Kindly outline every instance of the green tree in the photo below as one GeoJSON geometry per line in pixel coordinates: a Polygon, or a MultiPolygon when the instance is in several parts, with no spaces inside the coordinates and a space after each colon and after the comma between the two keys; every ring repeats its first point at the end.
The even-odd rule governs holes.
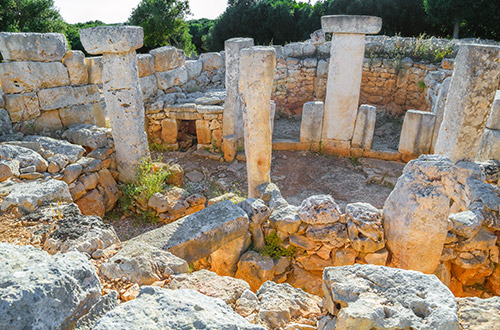
{"type": "Polygon", "coordinates": [[[189,32],[189,28],[187,24],[184,20],[186,15],[190,13],[188,0],[142,0],[134,10],[128,20],[128,24],[141,26],[144,30],[144,45],[146,49],[150,49],[166,45],[171,45],[183,49],[189,55],[194,49],[189,32]]]}
{"type": "Polygon", "coordinates": [[[58,11],[54,6],[54,0],[0,0],[0,31],[15,32],[65,32],[66,25],[58,11]]]}
{"type": "Polygon", "coordinates": [[[187,22],[189,27],[189,32],[192,38],[192,42],[196,48],[196,52],[200,53],[208,50],[206,43],[203,37],[209,33],[210,28],[214,25],[215,21],[210,19],[202,18],[203,19],[191,20],[187,22]]]}
{"type": "Polygon", "coordinates": [[[424,0],[425,10],[435,22],[444,26],[448,25],[451,21],[453,24],[453,38],[459,38],[461,22],[469,16],[476,1],[474,0],[424,0]]]}

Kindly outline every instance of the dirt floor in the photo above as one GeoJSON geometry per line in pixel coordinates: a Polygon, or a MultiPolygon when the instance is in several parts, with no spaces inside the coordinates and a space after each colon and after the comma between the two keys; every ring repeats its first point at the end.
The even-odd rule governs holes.
{"type": "Polygon", "coordinates": [[[292,117],[279,117],[274,120],[273,141],[280,140],[285,140],[300,141],[300,136],[301,116],[294,116],[292,117]]]}

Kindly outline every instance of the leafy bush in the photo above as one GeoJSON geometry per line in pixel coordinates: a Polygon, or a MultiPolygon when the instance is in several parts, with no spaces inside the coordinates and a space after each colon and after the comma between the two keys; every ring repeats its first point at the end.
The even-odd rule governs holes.
{"type": "Polygon", "coordinates": [[[270,257],[274,259],[278,259],[284,256],[287,257],[292,257],[296,251],[295,247],[291,246],[285,249],[281,240],[276,232],[274,232],[264,237],[266,243],[264,247],[258,252],[261,254],[270,257]]]}

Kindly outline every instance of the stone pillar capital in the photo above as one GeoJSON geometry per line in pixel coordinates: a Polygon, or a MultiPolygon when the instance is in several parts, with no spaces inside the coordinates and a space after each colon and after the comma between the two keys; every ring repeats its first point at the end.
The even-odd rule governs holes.
{"type": "Polygon", "coordinates": [[[382,23],[382,18],[373,16],[349,15],[330,15],[328,16],[321,16],[321,22],[322,28],[324,32],[330,33],[341,34],[339,33],[348,34],[376,34],[381,31],[382,23]]]}
{"type": "Polygon", "coordinates": [[[132,26],[100,26],[80,30],[80,39],[86,51],[90,54],[96,55],[100,54],[127,53],[131,52],[142,47],[144,34],[142,27],[132,26]]]}

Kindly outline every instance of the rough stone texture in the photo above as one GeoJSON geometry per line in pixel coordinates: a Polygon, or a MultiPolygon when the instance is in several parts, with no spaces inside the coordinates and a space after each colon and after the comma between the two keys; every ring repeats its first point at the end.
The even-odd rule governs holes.
{"type": "Polygon", "coordinates": [[[183,66],[185,62],[185,55],[183,51],[174,47],[170,46],[167,46],[154,49],[149,53],[154,57],[154,68],[156,72],[165,72],[183,66]]]}
{"type": "Polygon", "coordinates": [[[300,207],[297,212],[298,215],[303,222],[314,225],[321,224],[331,224],[336,222],[340,220],[341,214],[338,205],[330,195],[317,195],[306,198],[302,203],[300,207]]]}
{"type": "Polygon", "coordinates": [[[11,209],[13,207],[18,207],[20,212],[27,213],[33,212],[37,207],[47,203],[67,202],[71,203],[73,201],[70,194],[68,186],[65,182],[52,179],[45,182],[37,182],[23,183],[16,185],[9,195],[4,200],[1,206],[1,210],[4,211],[11,209]]]}
{"type": "Polygon", "coordinates": [[[61,120],[60,115],[58,110],[51,111],[43,111],[34,121],[34,132],[49,131],[55,131],[63,129],[63,124],[61,120]]]}
{"type": "Polygon", "coordinates": [[[229,243],[225,246],[212,253],[210,256],[211,262],[211,266],[210,270],[220,275],[230,276],[234,276],[237,270],[237,265],[239,260],[241,256],[248,248],[252,242],[250,232],[246,235],[238,238],[229,243]]]}
{"type": "Polygon", "coordinates": [[[20,175],[19,170],[19,162],[15,160],[10,161],[4,160],[0,160],[0,182],[2,182],[7,180],[14,176],[18,177],[20,175]]]}
{"type": "Polygon", "coordinates": [[[445,193],[443,183],[447,179],[446,175],[451,172],[453,165],[450,160],[442,156],[422,155],[418,160],[414,160],[407,164],[402,175],[386,201],[383,210],[385,235],[387,239],[387,246],[391,250],[393,258],[393,265],[399,268],[416,270],[432,274],[438,265],[441,253],[447,234],[450,199],[445,193]]]}
{"type": "MultiPolygon", "coordinates": [[[[139,244],[150,245],[169,252],[185,260],[189,263],[207,257],[215,251],[237,238],[248,234],[248,218],[245,212],[230,201],[224,201],[206,208],[194,214],[190,215],[157,229],[148,232],[138,236],[123,244],[125,247],[130,244],[139,243],[139,244]]],[[[119,257],[128,255],[122,250],[115,256],[119,257]]]]}
{"type": "Polygon", "coordinates": [[[0,146],[0,160],[15,160],[19,162],[20,168],[35,166],[36,171],[42,173],[47,169],[48,165],[47,161],[38,153],[30,149],[20,146],[4,144],[0,146]]]}
{"type": "Polygon", "coordinates": [[[150,54],[137,54],[138,64],[138,69],[139,77],[145,77],[151,75],[155,73],[155,64],[154,57],[150,54]]]}
{"type": "Polygon", "coordinates": [[[266,281],[259,289],[256,294],[260,301],[259,312],[259,318],[268,326],[272,329],[282,328],[293,320],[302,319],[309,319],[309,325],[316,325],[315,318],[322,314],[321,307],[321,298],[317,296],[304,292],[302,289],[294,288],[290,285],[286,283],[278,284],[271,281],[266,281]]]}
{"type": "Polygon", "coordinates": [[[71,85],[83,85],[88,84],[89,80],[89,76],[87,68],[85,61],[85,55],[82,51],[76,50],[71,50],[66,53],[62,61],[68,70],[71,85]]]}
{"type": "Polygon", "coordinates": [[[237,145],[241,145],[244,134],[243,109],[244,106],[241,99],[239,83],[240,85],[240,52],[242,49],[251,47],[255,44],[252,38],[233,38],[225,41],[225,65],[226,69],[225,82],[227,93],[226,101],[224,105],[223,132],[223,136],[234,135],[237,145]]]}
{"type": "Polygon", "coordinates": [[[252,198],[258,196],[257,186],[270,182],[270,176],[272,145],[272,135],[270,119],[270,102],[274,71],[276,64],[276,57],[274,48],[270,47],[254,47],[241,50],[240,71],[240,77],[239,82],[242,95],[242,101],[245,105],[243,112],[245,143],[245,153],[247,161],[248,193],[248,197],[252,198]]]}
{"type": "Polygon", "coordinates": [[[84,196],[75,201],[81,211],[83,215],[95,215],[102,218],[105,214],[106,210],[106,206],[105,206],[103,197],[97,189],[93,189],[84,196]]]}
{"type": "Polygon", "coordinates": [[[111,292],[101,297],[97,303],[93,305],[88,314],[85,315],[77,321],[73,330],[92,330],[96,322],[103,316],[108,312],[112,310],[118,306],[118,293],[115,291],[111,291],[111,292]]]}
{"type": "Polygon", "coordinates": [[[399,152],[406,155],[419,156],[422,154],[428,154],[431,148],[432,142],[432,134],[434,129],[436,117],[435,114],[427,112],[414,110],[408,110],[405,115],[399,143],[399,152]]]}
{"type": "Polygon", "coordinates": [[[415,271],[409,271],[381,266],[358,265],[326,268],[323,275],[324,282],[323,287],[326,299],[326,307],[330,313],[337,316],[336,330],[348,329],[460,329],[457,314],[457,307],[454,296],[448,288],[442,284],[436,276],[423,274],[415,271]]]}
{"type": "Polygon", "coordinates": [[[206,270],[202,270],[187,274],[172,275],[169,282],[164,288],[176,290],[181,289],[190,289],[195,290],[207,296],[222,299],[227,305],[234,305],[239,298],[241,297],[245,290],[249,290],[250,288],[249,284],[242,280],[227,276],[220,276],[213,272],[206,270]]]}
{"type": "Polygon", "coordinates": [[[367,149],[371,149],[372,142],[375,128],[376,116],[376,107],[368,105],[361,105],[356,118],[356,122],[353,134],[352,143],[351,142],[352,147],[367,149]]]}
{"type": "Polygon", "coordinates": [[[445,107],[450,85],[452,80],[451,76],[445,79],[442,84],[436,99],[432,106],[432,111],[436,116],[433,133],[432,139],[432,143],[430,153],[434,153],[435,148],[439,134],[440,127],[443,120],[445,107]]]}
{"type": "Polygon", "coordinates": [[[238,269],[235,275],[236,278],[239,278],[244,280],[250,284],[250,288],[255,292],[264,282],[272,280],[274,275],[275,269],[275,265],[273,260],[269,257],[263,256],[258,253],[254,251],[247,251],[240,259],[238,265],[238,269]]]}
{"type": "Polygon", "coordinates": [[[0,51],[4,60],[9,61],[43,61],[41,62],[61,61],[68,50],[68,45],[65,36],[60,33],[18,33],[0,32],[0,51]]]}
{"type": "Polygon", "coordinates": [[[38,98],[36,93],[27,93],[23,94],[13,94],[4,96],[5,102],[5,107],[9,114],[11,119],[13,123],[21,122],[38,117],[40,114],[40,110],[38,98]]]}
{"type": "Polygon", "coordinates": [[[458,314],[460,324],[463,330],[485,330],[497,328],[500,323],[500,297],[494,297],[487,299],[482,299],[474,297],[476,298],[457,298],[458,314]]]}
{"type": "Polygon", "coordinates": [[[185,84],[188,80],[188,74],[186,69],[183,65],[181,67],[164,72],[157,72],[156,75],[158,83],[159,88],[165,91],[175,86],[180,86],[185,84]]]}
{"type": "Polygon", "coordinates": [[[500,130],[493,130],[485,128],[479,151],[477,158],[479,160],[484,160],[482,161],[493,159],[500,159],[500,130]]]}
{"type": "Polygon", "coordinates": [[[73,252],[52,256],[41,250],[28,246],[16,246],[0,242],[0,328],[13,330],[34,328],[41,329],[72,329],[74,322],[88,310],[101,297],[101,286],[94,267],[82,253],[73,252]]]}
{"type": "Polygon", "coordinates": [[[170,253],[158,248],[146,244],[135,243],[131,244],[126,244],[119,253],[114,256],[101,266],[101,270],[108,279],[126,278],[130,281],[143,285],[148,285],[174,274],[185,273],[189,272],[189,267],[185,260],[177,257],[170,253]]]}
{"type": "Polygon", "coordinates": [[[103,68],[102,61],[102,56],[97,56],[95,57],[86,57],[85,59],[85,63],[87,67],[88,75],[88,79],[90,84],[102,84],[102,72],[103,68]]]}
{"type": "Polygon", "coordinates": [[[48,137],[32,135],[33,136],[27,136],[22,140],[26,141],[39,143],[42,148],[40,154],[47,159],[56,155],[61,155],[68,159],[69,163],[75,163],[82,157],[85,152],[85,148],[79,145],[72,144],[68,142],[63,140],[59,140],[48,137]]]}
{"type": "Polygon", "coordinates": [[[380,30],[382,26],[382,19],[378,17],[370,16],[344,15],[332,15],[321,17],[322,31],[331,33],[354,34],[377,34],[380,30]]]}
{"type": "Polygon", "coordinates": [[[108,143],[107,136],[108,129],[100,128],[94,125],[79,124],[77,125],[72,125],[64,132],[63,137],[72,143],[87,147],[94,149],[106,147],[108,143]]]}
{"type": "Polygon", "coordinates": [[[209,297],[193,290],[171,290],[154,287],[142,287],[139,296],[132,301],[122,304],[107,314],[97,322],[93,330],[124,330],[133,328],[158,329],[196,329],[247,330],[265,330],[260,326],[251,324],[242,317],[237,314],[220,299],[209,297]]]}
{"type": "Polygon", "coordinates": [[[305,142],[318,143],[321,139],[321,134],[323,122],[324,108],[324,102],[308,102],[303,105],[301,125],[300,132],[300,142],[305,142]]]}
{"type": "Polygon", "coordinates": [[[64,253],[71,251],[78,251],[90,255],[97,250],[106,248],[120,241],[112,226],[104,223],[101,218],[94,216],[83,216],[78,208],[75,204],[64,205],[54,204],[52,206],[42,207],[24,218],[27,221],[46,222],[50,223],[57,218],[57,222],[53,225],[55,229],[47,238],[44,243],[43,249],[51,254],[64,253]]]}
{"type": "Polygon", "coordinates": [[[435,148],[435,153],[445,155],[455,162],[461,160],[475,160],[481,143],[481,135],[477,132],[482,132],[486,126],[496,91],[500,83],[500,63],[497,59],[500,55],[500,46],[470,45],[462,45],[455,60],[455,67],[446,103],[443,121],[441,125],[435,148]]]}
{"type": "Polygon", "coordinates": [[[348,226],[348,233],[353,248],[357,251],[365,253],[374,252],[384,248],[385,244],[383,223],[381,211],[367,203],[354,203],[346,205],[346,215],[348,226]]]}
{"type": "MultiPolygon", "coordinates": [[[[13,133],[12,128],[12,123],[9,114],[6,110],[2,109],[0,109],[0,136],[4,135],[8,135],[13,133]]],[[[2,97],[0,94],[0,98],[4,99],[2,97]]]]}
{"type": "Polygon", "coordinates": [[[0,63],[0,79],[2,83],[2,88],[4,93],[18,93],[27,92],[47,88],[66,86],[70,84],[68,71],[64,65],[60,62],[51,62],[47,63],[37,62],[8,62],[6,63],[0,63]]]}
{"type": "Polygon", "coordinates": [[[212,52],[210,53],[203,53],[200,55],[200,59],[202,62],[204,72],[205,71],[212,71],[219,70],[224,64],[224,59],[222,55],[221,57],[221,54],[217,52],[212,52]]]}
{"type": "Polygon", "coordinates": [[[78,105],[60,109],[59,113],[62,122],[65,127],[69,127],[73,125],[80,124],[97,124],[101,126],[105,126],[105,121],[102,107],[100,103],[93,103],[87,104],[78,105]]]}
{"type": "Polygon", "coordinates": [[[143,43],[143,31],[142,27],[130,26],[100,26],[98,27],[88,28],[80,30],[80,39],[85,50],[90,54],[97,55],[97,54],[118,53],[127,53],[142,47],[143,43]]]}
{"type": "Polygon", "coordinates": [[[113,137],[115,145],[117,165],[121,180],[126,182],[135,180],[136,170],[140,163],[148,155],[148,146],[146,134],[144,130],[144,125],[145,117],[142,96],[139,82],[137,60],[135,52],[120,54],[105,54],[103,57],[103,79],[104,97],[106,101],[107,109],[111,124],[113,137]]]}
{"type": "Polygon", "coordinates": [[[98,102],[100,98],[100,93],[98,87],[95,85],[87,85],[78,87],[74,86],[70,87],[62,87],[42,90],[38,92],[38,97],[40,104],[40,110],[50,110],[78,105],[98,102]]]}
{"type": "Polygon", "coordinates": [[[489,117],[487,122],[486,127],[493,130],[500,130],[500,90],[496,90],[495,96],[491,109],[489,117]]]}

